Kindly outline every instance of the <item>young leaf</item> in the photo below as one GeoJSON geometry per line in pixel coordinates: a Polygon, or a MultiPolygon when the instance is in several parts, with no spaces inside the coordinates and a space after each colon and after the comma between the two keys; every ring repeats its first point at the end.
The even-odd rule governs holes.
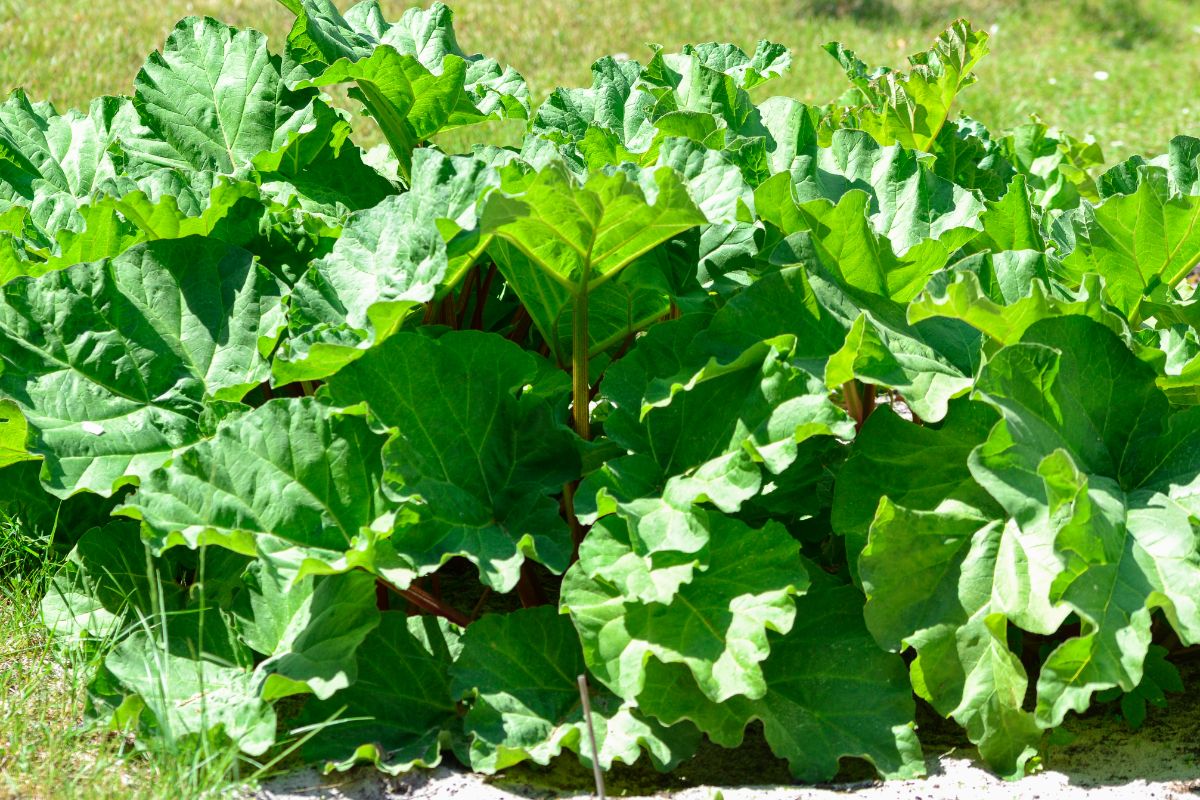
{"type": "Polygon", "coordinates": [[[977,81],[973,72],[978,63],[988,52],[988,34],[973,30],[969,22],[958,19],[936,39],[931,49],[908,57],[912,68],[908,74],[882,68],[871,70],[851,52],[838,43],[826,44],[825,49],[839,61],[850,80],[864,95],[868,105],[856,110],[859,125],[883,144],[898,142],[907,148],[928,151],[948,118],[954,99],[961,90],[977,81]]]}
{"type": "Polygon", "coordinates": [[[349,9],[344,17],[330,0],[301,0],[285,3],[297,16],[287,43],[312,77],[296,82],[295,87],[329,86],[353,81],[357,86],[351,92],[377,122],[398,160],[403,180],[410,180],[413,149],[441,131],[473,124],[495,117],[526,118],[529,108],[528,89],[520,75],[481,55],[466,55],[458,46],[452,26],[452,11],[440,2],[428,9],[410,8],[396,24],[385,21],[376,0],[367,0],[349,9]]]}
{"type": "MultiPolygon", "coordinates": [[[[543,169],[521,192],[497,191],[489,195],[482,211],[482,230],[512,244],[520,257],[506,258],[507,249],[498,253],[503,274],[524,303],[560,363],[569,362],[579,326],[587,323],[589,296],[613,280],[637,260],[676,235],[706,222],[676,171],[665,167],[630,175],[625,172],[593,175],[581,186],[559,165],[543,169]],[[562,336],[559,319],[573,320],[570,336],[562,336]],[[561,287],[561,292],[547,295],[542,287],[546,285],[561,287]]],[[[613,331],[601,332],[585,327],[592,352],[611,346],[613,331]]],[[[650,320],[627,318],[616,338],[635,331],[650,320]]]]}

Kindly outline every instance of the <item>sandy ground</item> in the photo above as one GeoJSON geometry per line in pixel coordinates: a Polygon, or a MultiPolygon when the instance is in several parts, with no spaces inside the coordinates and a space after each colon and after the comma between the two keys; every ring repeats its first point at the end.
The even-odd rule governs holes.
{"type": "MultiPolygon", "coordinates": [[[[1006,800],[1113,799],[1146,800],[1200,800],[1200,660],[1182,666],[1187,693],[1172,696],[1168,711],[1153,709],[1142,729],[1132,732],[1120,718],[1100,711],[1069,721],[1066,728],[1074,734],[1073,742],[1048,749],[1043,770],[1016,783],[1001,782],[972,760],[972,751],[955,745],[952,729],[922,730],[926,740],[929,777],[923,780],[887,782],[863,780],[813,787],[779,784],[746,788],[744,779],[723,777],[722,770],[737,774],[737,757],[716,749],[699,759],[717,762],[714,769],[684,771],[675,788],[664,784],[646,793],[644,775],[640,783],[615,775],[609,796],[672,798],[679,800],[829,800],[1006,800]]],[[[549,788],[564,785],[564,771],[518,770],[488,779],[445,767],[392,779],[365,769],[324,779],[314,771],[299,772],[265,785],[257,797],[261,800],[307,800],[318,798],[353,800],[489,800],[583,798],[591,796],[586,778],[590,773],[568,769],[565,778],[574,791],[549,788]]],[[[758,761],[750,775],[769,775],[772,780],[782,781],[768,754],[760,757],[758,761]]]]}

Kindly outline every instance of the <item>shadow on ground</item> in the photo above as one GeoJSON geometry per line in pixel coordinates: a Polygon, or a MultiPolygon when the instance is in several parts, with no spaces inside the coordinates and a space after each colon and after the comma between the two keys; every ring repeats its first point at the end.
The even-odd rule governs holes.
{"type": "MultiPolygon", "coordinates": [[[[1046,749],[1042,770],[1014,784],[997,779],[973,760],[974,752],[955,727],[935,718],[919,720],[930,776],[924,780],[875,782],[868,764],[846,759],[836,782],[820,786],[790,785],[785,764],[771,755],[759,730],[748,731],[746,744],[734,752],[712,747],[667,777],[646,768],[620,766],[608,775],[610,796],[711,800],[719,788],[725,800],[831,800],[836,797],[869,800],[954,800],[972,798],[1038,800],[1124,798],[1131,800],[1200,800],[1200,658],[1180,665],[1187,691],[1171,696],[1168,710],[1151,709],[1144,726],[1134,731],[1108,707],[1098,708],[1063,725],[1071,741],[1046,749]]],[[[590,796],[592,774],[569,755],[548,768],[520,767],[486,779],[450,765],[393,779],[365,769],[324,778],[310,769],[268,783],[257,796],[262,800],[311,800],[318,797],[351,800],[441,800],[452,798],[475,800],[583,798],[590,796]]]]}

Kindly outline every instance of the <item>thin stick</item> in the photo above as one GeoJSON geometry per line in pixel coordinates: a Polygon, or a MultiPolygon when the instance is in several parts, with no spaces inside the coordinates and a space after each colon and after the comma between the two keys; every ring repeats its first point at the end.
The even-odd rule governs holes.
{"type": "Polygon", "coordinates": [[[597,796],[601,800],[606,800],[606,794],[603,774],[599,762],[599,756],[595,734],[586,674],[579,674],[578,682],[583,709],[592,751],[592,764],[597,796]]]}

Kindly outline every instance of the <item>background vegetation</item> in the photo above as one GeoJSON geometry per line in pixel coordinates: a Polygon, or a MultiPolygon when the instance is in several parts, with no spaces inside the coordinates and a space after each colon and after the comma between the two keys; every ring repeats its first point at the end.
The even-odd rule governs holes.
{"type": "MultiPolygon", "coordinates": [[[[901,65],[906,54],[921,49],[955,17],[964,16],[991,34],[994,54],[978,69],[979,83],[960,97],[961,111],[1000,131],[1019,124],[1034,114],[1077,135],[1096,134],[1110,163],[1135,152],[1162,152],[1171,136],[1200,130],[1200,101],[1194,85],[1200,70],[1200,5],[1190,0],[810,0],[733,0],[681,3],[671,0],[610,0],[597,4],[568,0],[462,0],[452,3],[462,46],[513,65],[526,76],[537,100],[555,86],[588,85],[588,64],[600,55],[625,52],[635,59],[644,55],[647,41],[673,47],[686,42],[721,40],[750,45],[764,37],[791,47],[795,60],[791,74],[763,89],[767,94],[788,94],[806,102],[825,103],[841,93],[846,81],[836,62],[817,47],[830,40],[849,42],[868,63],[901,65]]],[[[120,0],[0,0],[0,93],[23,85],[35,99],[50,99],[61,107],[84,104],[99,93],[126,93],[146,54],[161,44],[174,22],[189,14],[212,14],[234,25],[253,26],[268,33],[276,50],[281,47],[290,14],[274,0],[166,0],[136,5],[120,0]]],[[[383,0],[389,18],[397,17],[409,0],[383,0]]]]}

